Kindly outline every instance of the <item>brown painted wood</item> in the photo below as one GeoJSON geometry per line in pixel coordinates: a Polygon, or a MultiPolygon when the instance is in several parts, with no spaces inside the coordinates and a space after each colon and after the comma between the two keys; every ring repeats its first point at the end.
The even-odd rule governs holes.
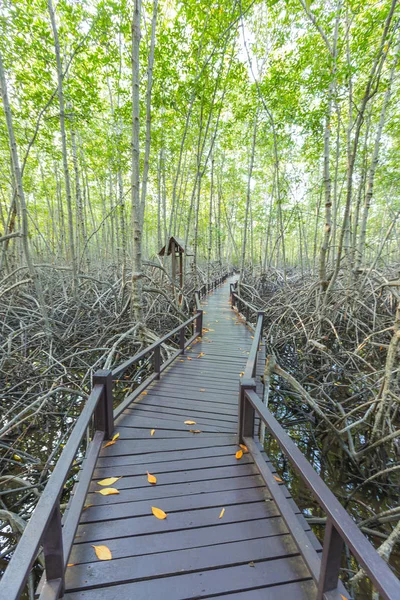
{"type": "MultiPolygon", "coordinates": [[[[203,316],[203,326],[211,330],[163,372],[160,381],[154,382],[123,411],[115,421],[115,431],[120,434],[115,444],[101,450],[89,489],[75,540],[68,562],[75,565],[67,569],[65,598],[69,600],[173,599],[216,597],[257,600],[287,593],[286,599],[303,600],[316,592],[309,572],[283,519],[249,453],[236,460],[239,374],[244,371],[252,343],[252,332],[239,321],[227,302],[228,286],[223,286],[208,297],[203,316]],[[119,490],[119,495],[101,496],[98,480],[113,476],[121,478],[112,486],[119,490]],[[98,561],[91,544],[106,544],[114,555],[112,561],[98,561]],[[166,520],[158,520],[150,513],[153,505],[167,512],[166,520]],[[157,476],[157,485],[149,485],[146,471],[157,476]],[[184,425],[185,420],[197,421],[195,425],[184,425]],[[190,433],[189,429],[202,430],[197,434],[190,433]]],[[[320,546],[283,483],[280,489],[297,516],[312,546],[319,552],[320,546]]],[[[264,452],[263,456],[272,474],[274,469],[264,452]]]]}
{"type": "MultiPolygon", "coordinates": [[[[146,600],[160,598],[175,600],[186,598],[202,598],[212,595],[219,595],[234,592],[252,590],[259,587],[276,586],[291,582],[307,579],[307,573],[304,568],[301,558],[296,557],[258,562],[254,568],[248,564],[188,574],[184,573],[179,575],[111,586],[69,593],[64,596],[68,600],[118,600],[132,598],[136,600],[146,600]]],[[[279,594],[279,586],[274,593],[279,594]]],[[[289,600],[297,600],[296,595],[289,600]]]]}

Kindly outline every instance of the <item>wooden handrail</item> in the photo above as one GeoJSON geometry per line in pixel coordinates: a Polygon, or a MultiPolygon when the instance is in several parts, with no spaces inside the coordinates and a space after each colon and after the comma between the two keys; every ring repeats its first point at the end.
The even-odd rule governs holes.
{"type": "MultiPolygon", "coordinates": [[[[153,381],[160,378],[160,374],[198,337],[202,335],[202,321],[203,313],[199,299],[207,293],[207,286],[203,285],[195,298],[197,311],[195,315],[133,357],[114,369],[97,371],[93,376],[93,389],[79,417],[48,481],[0,582],[0,597],[9,600],[18,600],[25,586],[31,569],[41,545],[43,549],[46,576],[40,584],[40,600],[56,600],[64,595],[64,573],[87,492],[102,442],[112,437],[115,418],[153,381]],[[131,366],[141,360],[151,352],[154,356],[154,372],[113,411],[113,380],[118,378],[131,366]],[[94,416],[95,433],[85,453],[84,467],[81,472],[74,494],[64,520],[60,516],[60,498],[66,481],[82,440],[94,416]],[[180,333],[179,348],[168,360],[161,364],[160,357],[160,346],[177,333],[180,333]],[[185,328],[196,321],[195,331],[188,341],[185,337],[185,328]]],[[[210,289],[214,289],[225,281],[230,272],[210,283],[210,289]]]]}
{"type": "Polygon", "coordinates": [[[244,316],[248,325],[253,329],[256,329],[253,325],[250,320],[250,314],[253,313],[257,315],[261,312],[258,309],[248,302],[241,297],[237,292],[237,282],[235,282],[230,284],[230,289],[231,307],[244,316]]]}
{"type": "MultiPolygon", "coordinates": [[[[340,597],[344,589],[339,577],[342,553],[345,543],[363,568],[384,600],[398,600],[400,596],[400,582],[357,526],[351,517],[292,440],[261,400],[256,391],[256,383],[254,378],[256,357],[261,337],[260,326],[261,317],[259,316],[253,343],[247,363],[244,377],[240,380],[238,438],[239,443],[244,443],[248,448],[274,499],[279,497],[279,487],[271,475],[254,439],[254,421],[256,412],[273,438],[279,446],[327,516],[327,520],[322,557],[319,570],[315,568],[315,558],[311,549],[298,539],[288,521],[287,524],[303,556],[318,587],[317,600],[328,600],[334,597],[340,597]],[[336,592],[337,596],[328,595],[336,592]]],[[[280,509],[285,520],[291,518],[289,512],[286,518],[280,501],[280,509]]]]}
{"type": "MultiPolygon", "coordinates": [[[[40,546],[44,546],[46,571],[49,567],[53,575],[49,580],[53,581],[52,587],[56,588],[58,594],[62,594],[64,586],[64,573],[65,565],[61,529],[61,522],[59,508],[59,500],[82,439],[93,415],[98,408],[104,410],[105,406],[104,389],[102,385],[96,383],[74,427],[67,443],[45,487],[33,514],[27,525],[11,560],[0,582],[1,597],[10,600],[18,600],[23,590],[40,546]],[[103,396],[103,407],[99,402],[103,396]],[[52,551],[46,553],[46,546],[52,551]]],[[[104,429],[100,434],[101,441],[105,436],[104,429]]],[[[98,420],[105,422],[105,418],[98,420]]]]}
{"type": "Polygon", "coordinates": [[[166,334],[155,342],[138,353],[115,368],[112,372],[113,379],[119,379],[128,368],[132,366],[136,363],[144,358],[150,353],[154,352],[155,349],[158,348],[165,343],[172,337],[183,330],[194,321],[198,318],[198,315],[196,314],[180,325],[173,330],[166,334]]]}

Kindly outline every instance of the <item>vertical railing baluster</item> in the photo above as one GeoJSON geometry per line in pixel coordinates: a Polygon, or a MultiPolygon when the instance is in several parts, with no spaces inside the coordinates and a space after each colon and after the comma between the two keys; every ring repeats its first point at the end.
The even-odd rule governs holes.
{"type": "Polygon", "coordinates": [[[65,583],[64,566],[64,559],[62,533],[62,526],[59,502],[57,502],[55,506],[51,517],[42,540],[43,551],[45,563],[45,570],[47,582],[59,580],[58,593],[57,597],[63,598],[65,583]]]}
{"type": "Polygon", "coordinates": [[[105,432],[105,439],[111,439],[114,430],[113,407],[113,387],[112,370],[99,370],[93,374],[93,385],[103,385],[103,392],[94,413],[95,419],[95,426],[96,430],[103,431],[105,432]]]}
{"type": "Polygon", "coordinates": [[[199,310],[197,311],[196,326],[196,332],[200,337],[202,336],[203,322],[203,310],[199,310]]]}
{"type": "Polygon", "coordinates": [[[342,554],[344,546],[343,540],[331,521],[328,516],[326,523],[320,572],[317,595],[317,600],[323,600],[326,593],[335,590],[338,585],[342,554]]]}
{"type": "Polygon", "coordinates": [[[185,328],[183,327],[180,331],[180,346],[181,354],[184,354],[185,348],[185,328]]]}
{"type": "Polygon", "coordinates": [[[238,444],[242,443],[244,437],[253,437],[254,433],[254,420],[255,414],[254,409],[245,396],[245,390],[251,390],[256,391],[256,384],[254,379],[248,379],[246,380],[240,379],[239,386],[238,420],[238,427],[237,438],[238,444]]]}
{"type": "Polygon", "coordinates": [[[157,381],[159,378],[160,380],[161,366],[161,355],[160,346],[156,346],[154,350],[153,359],[153,366],[157,381]]]}

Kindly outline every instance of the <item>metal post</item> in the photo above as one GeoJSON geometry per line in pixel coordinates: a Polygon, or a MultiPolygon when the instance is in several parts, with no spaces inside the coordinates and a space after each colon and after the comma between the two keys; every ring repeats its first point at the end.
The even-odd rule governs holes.
{"type": "Polygon", "coordinates": [[[241,379],[239,385],[238,423],[238,432],[237,434],[238,444],[243,443],[243,437],[253,437],[254,433],[254,409],[245,397],[245,390],[251,390],[256,391],[256,384],[253,378],[245,380],[241,379]]]}
{"type": "Polygon", "coordinates": [[[183,327],[180,331],[180,346],[181,354],[184,354],[185,348],[185,328],[183,327]]]}
{"type": "Polygon", "coordinates": [[[156,346],[154,350],[153,359],[153,363],[154,371],[156,374],[156,379],[160,379],[161,367],[161,357],[160,346],[156,346]]]}
{"type": "Polygon", "coordinates": [[[328,517],[326,524],[320,573],[318,584],[317,600],[323,600],[326,593],[336,589],[338,586],[340,566],[341,566],[341,560],[344,544],[342,539],[330,519],[328,517]]]}
{"type": "Polygon", "coordinates": [[[51,517],[42,540],[43,551],[45,562],[45,570],[47,582],[59,580],[58,588],[59,592],[57,597],[63,598],[65,583],[64,574],[64,559],[62,535],[62,528],[60,507],[58,501],[55,506],[51,517]]]}
{"type": "Polygon", "coordinates": [[[113,410],[113,389],[112,370],[100,370],[93,374],[93,385],[103,385],[103,392],[95,411],[95,426],[96,430],[103,431],[105,432],[105,439],[111,439],[113,434],[114,427],[113,410]]]}

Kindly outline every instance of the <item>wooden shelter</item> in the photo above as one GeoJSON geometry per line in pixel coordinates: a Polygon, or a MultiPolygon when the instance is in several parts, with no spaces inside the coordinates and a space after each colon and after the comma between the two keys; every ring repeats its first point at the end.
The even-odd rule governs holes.
{"type": "Polygon", "coordinates": [[[177,237],[171,236],[167,244],[159,251],[158,255],[160,256],[171,255],[172,259],[172,280],[174,284],[176,284],[177,264],[177,258],[179,258],[179,287],[182,288],[183,286],[183,253],[189,254],[188,249],[185,250],[185,243],[182,239],[177,237]]]}

